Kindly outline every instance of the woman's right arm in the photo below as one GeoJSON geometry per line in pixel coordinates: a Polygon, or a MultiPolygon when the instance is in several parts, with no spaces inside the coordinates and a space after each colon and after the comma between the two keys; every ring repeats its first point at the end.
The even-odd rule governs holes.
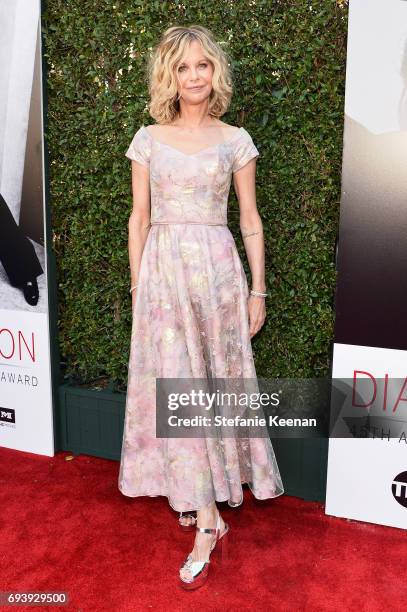
{"type": "MultiPolygon", "coordinates": [[[[133,207],[128,224],[128,247],[131,278],[131,287],[137,284],[142,254],[149,230],[150,224],[150,186],[149,167],[132,160],[132,183],[133,207]]],[[[134,307],[137,288],[132,291],[132,303],[134,307]]]]}

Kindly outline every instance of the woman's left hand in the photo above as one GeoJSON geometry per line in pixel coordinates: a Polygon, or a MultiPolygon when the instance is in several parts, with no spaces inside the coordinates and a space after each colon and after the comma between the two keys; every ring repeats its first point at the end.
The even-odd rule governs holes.
{"type": "Polygon", "coordinates": [[[250,339],[260,330],[264,323],[266,316],[265,300],[264,297],[249,295],[248,300],[249,327],[250,335],[250,339]]]}

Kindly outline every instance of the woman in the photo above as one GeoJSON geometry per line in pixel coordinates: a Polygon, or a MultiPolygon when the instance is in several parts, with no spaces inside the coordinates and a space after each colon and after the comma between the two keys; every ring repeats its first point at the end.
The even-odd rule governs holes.
{"type": "Polygon", "coordinates": [[[155,378],[256,378],[250,340],[263,325],[265,318],[264,240],[255,197],[255,159],[259,153],[246,129],[228,125],[219,119],[227,110],[232,92],[226,56],[209,30],[201,26],[167,28],[153,53],[149,63],[150,113],[157,124],[139,127],[126,153],[132,161],[133,210],[129,222],[129,249],[133,320],[125,421],[118,489],[129,497],[166,495],[172,508],[181,513],[180,526],[193,528],[195,517],[189,512],[197,510],[195,545],[180,569],[180,585],[189,590],[201,586],[207,578],[211,550],[226,543],[228,527],[218,512],[216,501],[228,501],[229,506],[239,506],[243,501],[242,483],[248,483],[254,495],[261,500],[284,493],[270,439],[158,438],[155,434],[155,378]],[[251,270],[253,289],[249,292],[246,277],[231,233],[227,226],[227,203],[232,174],[240,208],[240,225],[251,270]]]}

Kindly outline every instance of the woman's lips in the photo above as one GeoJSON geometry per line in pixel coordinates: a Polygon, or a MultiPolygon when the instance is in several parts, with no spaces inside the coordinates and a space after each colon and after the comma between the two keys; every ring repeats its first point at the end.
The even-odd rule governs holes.
{"type": "Polygon", "coordinates": [[[200,87],[196,87],[188,88],[192,91],[198,91],[202,89],[204,87],[202,86],[198,86],[200,87]]]}

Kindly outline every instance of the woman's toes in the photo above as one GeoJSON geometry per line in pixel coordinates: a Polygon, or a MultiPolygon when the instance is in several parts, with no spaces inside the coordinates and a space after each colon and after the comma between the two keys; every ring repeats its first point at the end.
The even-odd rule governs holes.
{"type": "Polygon", "coordinates": [[[182,567],[180,570],[180,575],[181,579],[187,582],[191,580],[192,578],[192,576],[190,570],[186,567],[182,567]]]}

